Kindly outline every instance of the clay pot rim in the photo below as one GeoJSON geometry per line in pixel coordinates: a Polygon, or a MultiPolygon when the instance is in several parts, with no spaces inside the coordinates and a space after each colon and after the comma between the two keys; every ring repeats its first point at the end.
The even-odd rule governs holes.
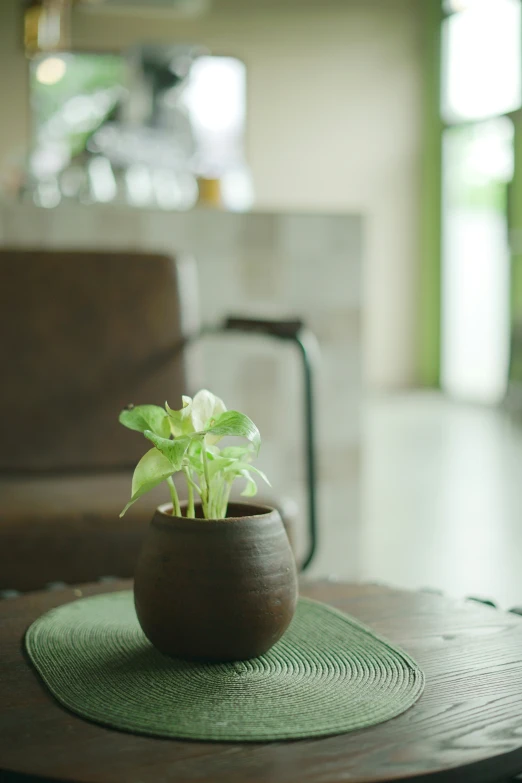
{"type": "MultiPolygon", "coordinates": [[[[260,503],[254,503],[239,501],[231,501],[228,507],[240,506],[252,509],[253,513],[240,516],[234,516],[223,518],[216,518],[208,519],[201,517],[194,517],[176,516],[169,513],[172,509],[172,503],[168,502],[157,507],[155,516],[153,518],[153,523],[184,523],[189,522],[193,525],[199,523],[203,526],[214,526],[219,524],[228,526],[252,521],[259,522],[269,519],[275,514],[279,516],[279,512],[274,507],[260,503]]],[[[186,502],[181,503],[182,508],[186,506],[186,502]]]]}

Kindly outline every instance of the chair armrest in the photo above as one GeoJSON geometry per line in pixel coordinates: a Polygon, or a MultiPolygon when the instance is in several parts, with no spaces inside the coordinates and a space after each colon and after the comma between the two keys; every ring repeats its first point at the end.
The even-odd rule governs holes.
{"type": "Polygon", "coordinates": [[[267,319],[244,316],[229,316],[216,328],[204,329],[203,334],[234,332],[253,333],[290,341],[296,346],[300,355],[303,375],[305,452],[308,504],[308,518],[309,540],[308,550],[301,566],[301,570],[308,568],[315,555],[317,547],[317,475],[315,445],[315,422],[313,398],[313,370],[319,353],[316,337],[300,319],[267,319]]]}
{"type": "Polygon", "coordinates": [[[236,316],[229,316],[225,320],[222,328],[226,331],[253,332],[278,337],[284,339],[290,339],[295,340],[304,327],[303,322],[299,319],[266,319],[236,316]]]}
{"type": "Polygon", "coordinates": [[[199,331],[186,336],[183,340],[171,349],[171,355],[175,355],[185,348],[203,337],[235,332],[260,334],[272,338],[287,340],[295,345],[300,355],[303,377],[305,453],[308,505],[308,519],[309,539],[308,550],[301,565],[301,570],[308,568],[316,553],[318,532],[317,511],[317,475],[315,445],[315,423],[313,393],[313,372],[319,353],[316,337],[300,319],[266,319],[243,316],[230,316],[217,326],[206,326],[199,331]]]}

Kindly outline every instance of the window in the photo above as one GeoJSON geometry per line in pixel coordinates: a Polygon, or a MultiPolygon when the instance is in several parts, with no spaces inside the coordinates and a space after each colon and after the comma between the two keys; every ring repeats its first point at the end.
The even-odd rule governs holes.
{"type": "Polygon", "coordinates": [[[501,117],[470,125],[456,126],[446,129],[443,139],[443,201],[442,378],[443,388],[454,396],[488,403],[500,401],[506,392],[509,356],[509,285],[510,263],[507,224],[507,188],[513,174],[513,124],[509,118],[501,117]]]}
{"type": "Polygon", "coordinates": [[[474,2],[453,0],[453,7],[466,9],[448,16],[443,25],[443,47],[442,112],[444,120],[451,122],[480,119],[506,113],[519,108],[521,104],[521,10],[519,0],[478,0],[474,2]]]}
{"type": "Polygon", "coordinates": [[[442,288],[441,381],[443,389],[454,396],[471,401],[497,403],[505,396],[509,369],[510,313],[510,255],[508,229],[508,195],[514,167],[514,125],[508,114],[521,106],[521,0],[446,0],[444,7],[449,14],[443,23],[441,114],[446,127],[443,133],[442,178],[442,288]]]}

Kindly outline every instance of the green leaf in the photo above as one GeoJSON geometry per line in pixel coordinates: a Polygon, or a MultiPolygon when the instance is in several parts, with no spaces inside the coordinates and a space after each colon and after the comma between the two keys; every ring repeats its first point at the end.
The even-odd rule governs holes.
{"type": "MultiPolygon", "coordinates": [[[[211,445],[206,445],[205,450],[209,472],[209,476],[212,477],[232,463],[235,460],[222,458],[219,449],[211,445]]],[[[191,444],[186,455],[189,466],[201,477],[204,473],[204,468],[202,458],[202,442],[204,435],[201,434],[200,439],[196,441],[194,437],[191,438],[191,444]]]]}
{"type": "Polygon", "coordinates": [[[202,462],[200,456],[188,453],[188,460],[190,468],[196,472],[199,477],[203,474],[203,467],[202,462]]]}
{"type": "Polygon", "coordinates": [[[119,422],[123,425],[132,430],[143,432],[146,430],[150,430],[159,436],[168,437],[170,430],[170,426],[168,417],[164,410],[158,405],[146,405],[130,406],[122,410],[119,416],[119,422]]]}
{"type": "Polygon", "coordinates": [[[172,410],[166,401],[165,408],[169,417],[170,429],[175,438],[176,437],[190,434],[190,433],[194,432],[191,416],[192,404],[192,399],[187,396],[182,396],[182,408],[179,410],[172,410]]]}
{"type": "Polygon", "coordinates": [[[220,452],[220,456],[227,458],[245,461],[251,456],[253,451],[250,444],[246,446],[232,446],[223,448],[220,452]]]}
{"type": "Polygon", "coordinates": [[[235,436],[247,438],[252,444],[258,453],[261,442],[259,430],[249,417],[237,411],[228,411],[221,414],[206,432],[223,437],[226,436],[235,436]]]}
{"type": "Polygon", "coordinates": [[[206,389],[203,389],[196,394],[192,402],[191,417],[195,432],[200,432],[208,429],[208,426],[211,421],[216,419],[227,410],[222,400],[206,389]]]}
{"type": "Polygon", "coordinates": [[[141,458],[136,467],[134,472],[132,481],[131,500],[127,504],[120,514],[121,518],[133,503],[143,495],[172,475],[173,471],[171,462],[159,452],[156,448],[152,448],[141,458]]]}
{"type": "Polygon", "coordinates": [[[254,466],[248,463],[240,462],[230,466],[230,468],[225,468],[225,472],[234,471],[238,473],[238,475],[244,475],[245,471],[250,471],[258,475],[265,481],[268,486],[271,486],[271,484],[265,473],[254,466]]]}
{"type": "Polygon", "coordinates": [[[214,457],[213,459],[208,461],[208,470],[210,478],[214,477],[218,473],[226,470],[230,466],[233,464],[233,460],[220,457],[214,457]]]}
{"type": "Polygon", "coordinates": [[[163,456],[169,460],[172,469],[171,472],[176,472],[181,470],[184,456],[191,441],[190,437],[175,438],[174,440],[158,436],[149,430],[145,430],[144,434],[156,447],[163,456]]]}
{"type": "Polygon", "coordinates": [[[245,469],[240,475],[247,480],[246,488],[241,492],[241,496],[250,497],[254,497],[257,493],[257,486],[255,481],[249,473],[245,469]]]}

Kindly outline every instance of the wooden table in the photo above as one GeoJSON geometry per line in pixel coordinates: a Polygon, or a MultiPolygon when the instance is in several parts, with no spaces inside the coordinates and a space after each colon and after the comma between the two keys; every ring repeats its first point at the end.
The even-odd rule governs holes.
{"type": "Polygon", "coordinates": [[[119,582],[110,586],[97,584],[56,592],[42,592],[0,602],[0,771],[0,781],[24,779],[13,772],[51,779],[97,783],[353,783],[399,780],[473,782],[506,781],[522,770],[522,618],[471,602],[457,602],[434,594],[397,591],[382,586],[303,582],[302,593],[347,611],[410,652],[424,669],[428,680],[425,693],[414,707],[396,719],[366,730],[322,739],[262,744],[207,743],[153,739],[112,730],[85,721],[64,710],[47,692],[25,658],[22,648],[22,636],[30,623],[48,609],[81,596],[130,587],[129,582],[119,582]]]}

